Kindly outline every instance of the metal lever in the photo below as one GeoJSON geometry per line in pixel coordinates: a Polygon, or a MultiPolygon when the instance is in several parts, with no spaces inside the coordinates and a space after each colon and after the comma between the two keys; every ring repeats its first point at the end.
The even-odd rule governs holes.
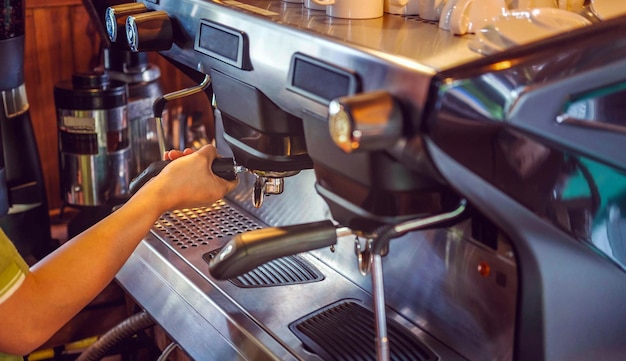
{"type": "Polygon", "coordinates": [[[188,96],[196,94],[201,92],[208,88],[211,83],[211,79],[209,75],[205,75],[204,79],[198,85],[176,91],[163,95],[155,100],[153,104],[153,114],[156,122],[157,136],[159,146],[160,154],[164,154],[168,150],[165,141],[165,134],[163,126],[163,120],[162,118],[164,109],[168,102],[188,96]]]}
{"type": "MultiPolygon", "coordinates": [[[[233,158],[215,158],[211,166],[212,172],[222,178],[231,181],[236,179],[238,173],[245,171],[245,169],[239,166],[236,166],[233,158]]],[[[132,195],[140,188],[152,178],[159,174],[165,166],[167,166],[171,161],[164,160],[151,163],[145,170],[130,182],[129,189],[129,194],[132,195]]]]}

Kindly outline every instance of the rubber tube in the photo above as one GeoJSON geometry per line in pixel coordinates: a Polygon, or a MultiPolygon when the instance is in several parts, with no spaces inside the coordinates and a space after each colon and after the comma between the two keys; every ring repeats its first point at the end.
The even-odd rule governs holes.
{"type": "Polygon", "coordinates": [[[133,335],[142,330],[154,325],[155,323],[151,317],[144,311],[143,311],[128,318],[117,325],[103,335],[94,343],[85,350],[75,361],[94,361],[101,360],[105,354],[121,341],[133,335]]]}

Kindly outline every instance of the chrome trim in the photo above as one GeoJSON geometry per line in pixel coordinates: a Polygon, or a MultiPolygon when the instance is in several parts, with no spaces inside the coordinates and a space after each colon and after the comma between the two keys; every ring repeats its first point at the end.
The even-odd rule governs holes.
{"type": "Polygon", "coordinates": [[[18,116],[25,113],[29,110],[29,102],[28,102],[25,84],[21,84],[19,87],[8,90],[4,90],[0,92],[2,98],[3,106],[6,118],[10,119],[18,116]]]}

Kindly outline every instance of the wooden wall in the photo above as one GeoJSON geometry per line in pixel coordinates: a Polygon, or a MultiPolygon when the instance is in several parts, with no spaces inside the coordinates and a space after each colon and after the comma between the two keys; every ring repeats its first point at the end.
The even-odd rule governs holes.
{"type": "MultiPolygon", "coordinates": [[[[30,107],[30,113],[41,160],[50,210],[61,208],[62,203],[59,187],[57,124],[53,93],[54,85],[61,80],[70,79],[73,73],[77,71],[84,72],[89,71],[101,64],[101,40],[97,30],[80,0],[26,0],[25,81],[30,107]]],[[[150,54],[150,61],[160,67],[162,75],[161,79],[164,91],[168,92],[192,85],[191,81],[158,54],[150,54]]],[[[197,108],[208,109],[209,100],[205,97],[199,101],[187,100],[171,106],[181,106],[189,104],[197,108]]]]}
{"type": "Polygon", "coordinates": [[[56,114],[53,95],[54,84],[60,80],[70,78],[74,69],[86,70],[97,63],[100,40],[94,28],[92,28],[79,0],[59,0],[55,1],[37,0],[26,0],[25,78],[26,88],[30,105],[30,114],[39,150],[50,209],[59,208],[61,204],[59,182],[56,114]]]}

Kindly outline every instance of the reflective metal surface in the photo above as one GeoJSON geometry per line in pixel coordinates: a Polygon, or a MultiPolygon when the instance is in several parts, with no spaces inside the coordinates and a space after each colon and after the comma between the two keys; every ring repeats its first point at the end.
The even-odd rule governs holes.
{"type": "Polygon", "coordinates": [[[626,81],[626,38],[615,35],[624,22],[604,23],[605,31],[588,35],[579,47],[566,47],[562,44],[538,44],[525,51],[520,49],[518,58],[482,64],[483,68],[441,75],[441,92],[437,120],[432,122],[431,135],[438,145],[477,174],[540,216],[579,240],[583,240],[618,263],[619,267],[626,268],[626,259],[622,250],[626,245],[626,239],[617,235],[624,226],[618,211],[626,206],[626,159],[622,150],[626,140],[626,111],[624,105],[626,81]],[[612,221],[615,228],[611,231],[605,226],[612,221]],[[559,57],[546,57],[556,51],[559,57]],[[491,94],[486,98],[479,94],[491,94]]]}
{"type": "Polygon", "coordinates": [[[24,113],[29,110],[29,105],[27,97],[25,85],[23,84],[18,87],[8,90],[4,90],[0,91],[1,99],[2,97],[3,107],[6,118],[12,118],[24,113]]]}
{"type": "MultiPolygon", "coordinates": [[[[283,195],[268,197],[267,202],[260,210],[249,203],[250,189],[245,179],[230,197],[208,209],[175,211],[162,217],[116,278],[129,292],[177,341],[196,360],[226,359],[320,359],[303,348],[303,344],[288,327],[294,321],[325,306],[345,298],[357,299],[373,310],[371,277],[362,275],[358,270],[353,237],[341,238],[334,249],[322,249],[301,256],[322,272],[325,280],[306,284],[251,289],[238,287],[229,281],[216,281],[208,274],[208,265],[202,255],[220,247],[236,233],[269,225],[291,224],[324,219],[325,207],[320,197],[310,192],[314,179],[312,170],[287,179],[290,183],[283,195]]],[[[506,360],[511,358],[515,304],[516,272],[512,251],[505,239],[499,238],[496,251],[472,240],[470,223],[464,223],[454,228],[412,233],[391,242],[389,255],[383,258],[384,282],[388,318],[399,322],[443,360],[488,359],[506,360]],[[480,264],[489,264],[492,273],[481,275],[477,270],[480,264]]]]}
{"type": "Polygon", "coordinates": [[[60,153],[60,163],[63,173],[61,177],[62,183],[62,197],[69,205],[96,206],[105,204],[108,199],[117,198],[122,198],[128,194],[128,187],[130,180],[128,166],[130,158],[130,148],[105,154],[90,155],[60,153]]]}
{"type": "Polygon", "coordinates": [[[95,134],[95,143],[89,145],[95,150],[95,154],[91,152],[82,152],[76,151],[77,147],[84,146],[77,137],[60,139],[60,153],[59,157],[60,167],[61,195],[68,204],[86,206],[99,206],[112,199],[123,199],[128,193],[128,188],[132,172],[130,168],[132,154],[128,138],[128,124],[125,106],[111,109],[101,110],[76,110],[58,109],[59,129],[67,131],[69,129],[75,132],[79,129],[76,134],[95,134]]]}
{"type": "Polygon", "coordinates": [[[621,130],[624,118],[623,97],[626,42],[626,23],[623,18],[599,23],[589,28],[519,48],[504,54],[439,74],[434,84],[439,90],[428,120],[428,139],[413,139],[419,147],[425,143],[436,166],[449,183],[510,237],[518,258],[519,287],[514,356],[524,360],[581,360],[592,358],[619,360],[626,351],[626,327],[622,321],[626,315],[626,277],[623,254],[624,241],[622,212],[626,187],[623,146],[626,138],[621,130]],[[564,115],[585,119],[585,127],[562,120],[564,115]]]}

